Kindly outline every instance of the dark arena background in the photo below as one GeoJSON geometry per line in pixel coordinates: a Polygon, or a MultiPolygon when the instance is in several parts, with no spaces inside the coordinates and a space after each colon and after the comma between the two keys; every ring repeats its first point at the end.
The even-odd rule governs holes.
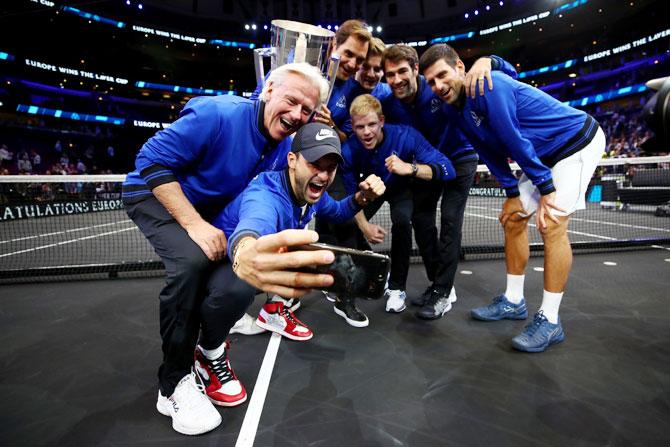
{"type": "MultiPolygon", "coordinates": [[[[0,446],[665,446],[670,445],[670,120],[668,112],[670,77],[670,25],[667,2],[646,0],[418,0],[96,0],[84,1],[4,0],[0,8],[0,446]],[[133,170],[137,150],[155,133],[170,126],[190,97],[206,95],[250,96],[256,86],[253,50],[269,46],[272,19],[288,19],[334,30],[346,19],[361,18],[384,44],[408,43],[421,54],[434,43],[445,42],[457,49],[468,68],[478,57],[494,54],[512,63],[523,81],[594,117],[605,132],[608,146],[587,190],[587,209],[576,214],[568,231],[575,258],[561,313],[567,340],[538,356],[514,351],[508,341],[525,326],[523,322],[479,323],[470,318],[470,309],[487,304],[505,285],[503,235],[497,218],[505,195],[484,165],[480,165],[465,210],[461,256],[455,282],[458,299],[449,313],[433,322],[416,319],[413,307],[400,314],[385,313],[383,300],[358,301],[370,320],[369,328],[347,326],[318,291],[304,297],[298,315],[316,334],[310,342],[300,343],[275,335],[231,335],[231,361],[250,398],[237,408],[218,407],[224,423],[209,433],[188,438],[173,431],[169,418],[156,412],[156,370],[161,360],[157,297],[165,275],[160,259],[125,212],[120,194],[125,174],[133,170]]],[[[535,309],[542,295],[542,240],[531,223],[531,258],[526,274],[526,298],[535,309]]],[[[415,244],[407,287],[408,297],[419,296],[429,282],[415,244]]],[[[374,250],[389,253],[391,216],[386,205],[373,221],[389,230],[389,237],[374,250]]],[[[266,299],[259,293],[248,312],[254,317],[266,299]]]]}

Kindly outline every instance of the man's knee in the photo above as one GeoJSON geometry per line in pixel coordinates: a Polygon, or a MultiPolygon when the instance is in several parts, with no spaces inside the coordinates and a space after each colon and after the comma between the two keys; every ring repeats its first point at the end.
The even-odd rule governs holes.
{"type": "Polygon", "coordinates": [[[529,222],[530,216],[523,216],[518,213],[514,213],[506,220],[503,226],[504,230],[506,234],[518,234],[525,231],[529,222]]]}
{"type": "Polygon", "coordinates": [[[200,275],[208,271],[212,267],[213,263],[206,256],[198,246],[194,246],[183,250],[175,260],[175,274],[180,276],[185,275],[200,275]]]}
{"type": "Polygon", "coordinates": [[[548,218],[545,218],[546,228],[538,228],[541,235],[545,244],[565,238],[567,235],[568,217],[558,217],[559,222],[557,223],[548,218]]]}
{"type": "Polygon", "coordinates": [[[255,296],[256,289],[245,282],[235,277],[226,281],[214,283],[210,281],[208,294],[207,305],[212,308],[234,308],[244,312],[251,304],[255,296]]]}

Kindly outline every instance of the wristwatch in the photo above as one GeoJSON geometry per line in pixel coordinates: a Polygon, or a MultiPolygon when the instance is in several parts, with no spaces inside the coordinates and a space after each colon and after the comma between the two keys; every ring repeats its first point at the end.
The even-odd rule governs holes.
{"type": "Polygon", "coordinates": [[[411,176],[415,178],[418,172],[418,168],[416,164],[416,162],[413,162],[411,166],[412,168],[412,172],[411,176]]]}

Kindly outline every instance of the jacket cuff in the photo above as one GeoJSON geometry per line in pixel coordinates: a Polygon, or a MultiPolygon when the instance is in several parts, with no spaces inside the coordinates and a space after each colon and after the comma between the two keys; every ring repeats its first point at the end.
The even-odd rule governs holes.
{"type": "Polygon", "coordinates": [[[540,184],[537,185],[539,191],[540,191],[541,195],[547,195],[551,193],[556,191],[556,190],[553,183],[553,180],[550,176],[550,178],[546,180],[540,184]]]}
{"type": "Polygon", "coordinates": [[[163,184],[178,181],[170,169],[166,167],[161,165],[156,164],[148,167],[140,171],[140,175],[152,191],[156,187],[163,184]]]}
{"type": "Polygon", "coordinates": [[[244,230],[239,233],[230,236],[233,237],[228,242],[228,256],[231,262],[234,262],[233,256],[236,247],[240,240],[246,237],[252,237],[256,239],[261,236],[256,232],[251,230],[244,230]]]}
{"type": "Polygon", "coordinates": [[[518,197],[520,194],[519,190],[518,185],[514,185],[514,186],[504,188],[505,190],[506,196],[509,198],[518,197]]]}

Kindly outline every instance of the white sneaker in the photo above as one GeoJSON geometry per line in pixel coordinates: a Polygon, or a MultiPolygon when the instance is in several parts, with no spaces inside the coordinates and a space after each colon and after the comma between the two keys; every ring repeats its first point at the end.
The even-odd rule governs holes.
{"type": "Polygon", "coordinates": [[[222,417],[204,393],[204,386],[197,381],[194,371],[182,378],[169,398],[162,395],[159,390],[156,408],[162,414],[172,418],[172,425],[174,430],[184,435],[197,435],[209,432],[221,424],[222,417]]]}
{"type": "Polygon", "coordinates": [[[386,289],[385,296],[387,297],[386,308],[387,312],[395,313],[399,313],[406,309],[406,305],[405,303],[406,299],[406,292],[402,290],[392,289],[386,289]]]}
{"type": "Polygon", "coordinates": [[[265,329],[259,327],[256,323],[256,319],[249,315],[250,314],[245,313],[242,318],[239,319],[231,329],[230,332],[232,334],[237,333],[245,335],[254,335],[259,334],[265,332],[265,329]]]}

